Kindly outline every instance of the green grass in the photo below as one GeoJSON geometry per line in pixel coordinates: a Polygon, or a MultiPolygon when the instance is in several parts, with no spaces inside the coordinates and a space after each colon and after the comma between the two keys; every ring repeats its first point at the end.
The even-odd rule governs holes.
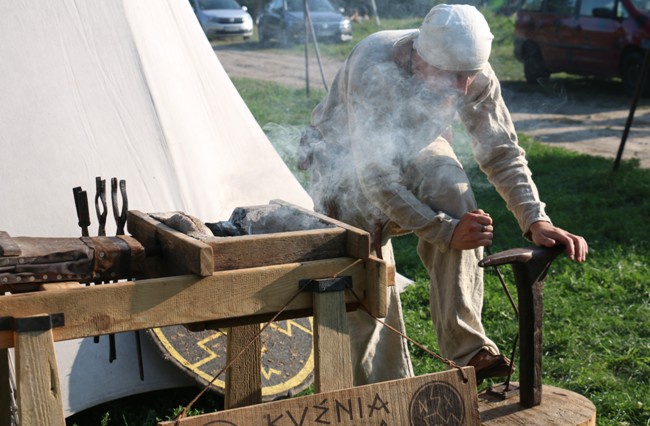
{"type": "MultiPolygon", "coordinates": [[[[557,225],[584,236],[590,244],[590,256],[586,264],[576,264],[563,257],[555,262],[546,282],[544,328],[544,383],[575,391],[586,396],[597,405],[599,425],[648,425],[650,421],[650,237],[650,170],[639,169],[637,162],[629,161],[613,173],[611,160],[579,154],[540,144],[521,134],[520,142],[526,149],[535,180],[549,213],[557,225]]],[[[416,237],[406,236],[394,240],[398,270],[417,281],[402,297],[409,336],[435,350],[437,346],[428,311],[428,277],[415,252],[416,237]]],[[[455,147],[470,176],[480,207],[492,214],[496,224],[493,252],[532,245],[523,238],[514,218],[505,208],[503,202],[473,162],[463,128],[455,131],[455,147]]],[[[517,328],[513,312],[497,278],[492,271],[487,271],[484,313],[484,324],[489,335],[508,353],[517,328]]],[[[417,374],[443,370],[444,366],[417,348],[411,348],[417,374]]],[[[262,99],[258,86],[251,92],[251,81],[235,79],[235,83],[255,115],[257,99],[262,99]]],[[[288,96],[284,101],[290,106],[296,103],[291,90],[275,88],[288,96]]],[[[512,287],[512,273],[506,268],[501,269],[512,287]]],[[[298,144],[296,140],[281,142],[284,147],[298,144]]],[[[269,123],[261,116],[255,116],[267,128],[269,123]]]]}
{"type": "MultiPolygon", "coordinates": [[[[542,197],[555,224],[586,237],[590,245],[590,253],[587,263],[578,265],[562,257],[553,264],[545,285],[544,314],[544,383],[568,389],[584,395],[596,405],[599,426],[650,426],[650,170],[640,169],[635,161],[624,161],[617,172],[612,172],[612,160],[583,155],[540,144],[521,134],[520,141],[527,151],[529,162],[542,197]]],[[[309,99],[302,91],[251,80],[234,79],[235,84],[255,117],[286,161],[291,165],[300,132],[308,122],[311,109],[325,93],[314,91],[309,99]]],[[[68,425],[154,425],[157,419],[169,419],[198,393],[198,389],[185,389],[124,400],[100,406],[69,419],[68,425]]],[[[411,235],[394,240],[398,270],[416,281],[402,296],[408,335],[436,351],[437,346],[428,311],[428,278],[415,253],[416,238],[411,235]]],[[[470,176],[480,207],[491,213],[496,225],[493,252],[531,245],[523,239],[512,215],[505,210],[504,204],[473,163],[461,128],[455,131],[455,146],[470,176]]],[[[494,273],[486,271],[484,324],[488,334],[508,353],[517,328],[513,312],[494,273]]],[[[496,37],[492,63],[502,80],[522,80],[521,66],[512,59],[511,18],[488,17],[496,37]]],[[[422,374],[443,369],[442,365],[414,346],[411,350],[416,372],[422,374]]],[[[219,409],[220,398],[208,396],[201,399],[195,413],[219,409]]],[[[351,45],[333,45],[321,48],[326,55],[344,55],[351,45]]],[[[418,21],[382,21],[383,27],[405,28],[416,26],[418,21]]],[[[355,27],[355,39],[375,30],[373,21],[355,27]]],[[[512,283],[512,272],[507,268],[501,268],[508,282],[512,283]]],[[[306,176],[298,175],[302,183],[306,176]]]]}
{"type": "MultiPolygon", "coordinates": [[[[544,305],[544,383],[575,391],[588,397],[598,407],[598,425],[650,425],[650,338],[650,227],[648,221],[650,186],[650,171],[640,169],[631,161],[614,174],[611,160],[577,154],[532,142],[526,137],[521,138],[528,147],[528,156],[535,180],[556,224],[586,237],[590,244],[590,257],[585,264],[579,265],[562,258],[554,263],[546,281],[544,305]]],[[[406,291],[403,300],[407,329],[411,336],[436,349],[435,336],[429,325],[427,273],[414,255],[415,236],[397,238],[395,245],[398,270],[417,278],[415,285],[406,291]]],[[[486,277],[484,324],[488,334],[508,353],[517,328],[514,314],[495,274],[488,270],[486,277]]],[[[523,239],[511,214],[506,211],[500,198],[470,164],[469,169],[480,207],[491,213],[496,225],[493,252],[515,247],[531,246],[523,239]]],[[[436,362],[414,350],[414,364],[418,374],[443,369],[436,362]]],[[[508,268],[502,268],[514,294],[512,275],[508,268]]]]}

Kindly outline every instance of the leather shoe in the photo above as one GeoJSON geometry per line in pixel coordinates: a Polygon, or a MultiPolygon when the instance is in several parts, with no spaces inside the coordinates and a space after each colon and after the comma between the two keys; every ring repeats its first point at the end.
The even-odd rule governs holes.
{"type": "Polygon", "coordinates": [[[475,370],[477,384],[482,383],[486,378],[499,377],[506,377],[510,372],[514,370],[514,363],[506,357],[502,355],[494,355],[485,349],[481,349],[468,363],[468,366],[473,366],[475,370]]]}

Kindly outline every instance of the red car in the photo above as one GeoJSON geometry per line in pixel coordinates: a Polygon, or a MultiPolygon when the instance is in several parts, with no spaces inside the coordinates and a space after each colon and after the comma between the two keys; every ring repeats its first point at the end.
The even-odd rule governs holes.
{"type": "Polygon", "coordinates": [[[572,74],[622,78],[624,89],[630,93],[634,91],[647,49],[650,45],[650,2],[638,0],[525,0],[516,15],[515,28],[515,56],[523,63],[526,80],[531,83],[546,79],[553,73],[564,72],[572,74]]]}

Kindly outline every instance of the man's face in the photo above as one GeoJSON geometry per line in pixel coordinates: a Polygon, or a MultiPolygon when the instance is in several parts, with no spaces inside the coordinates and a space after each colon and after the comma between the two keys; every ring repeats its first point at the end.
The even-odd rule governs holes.
{"type": "Polygon", "coordinates": [[[443,70],[429,64],[414,50],[412,52],[412,70],[413,74],[422,80],[429,89],[436,92],[449,91],[462,95],[466,95],[470,86],[480,71],[449,71],[443,70]]]}

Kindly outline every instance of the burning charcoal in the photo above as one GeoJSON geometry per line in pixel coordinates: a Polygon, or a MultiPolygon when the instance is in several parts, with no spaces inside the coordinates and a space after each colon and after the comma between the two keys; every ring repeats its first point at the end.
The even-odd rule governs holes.
{"type": "Polygon", "coordinates": [[[246,235],[245,231],[236,225],[229,221],[219,221],[221,222],[209,223],[204,224],[211,230],[214,235],[219,237],[236,236],[246,235]]]}

